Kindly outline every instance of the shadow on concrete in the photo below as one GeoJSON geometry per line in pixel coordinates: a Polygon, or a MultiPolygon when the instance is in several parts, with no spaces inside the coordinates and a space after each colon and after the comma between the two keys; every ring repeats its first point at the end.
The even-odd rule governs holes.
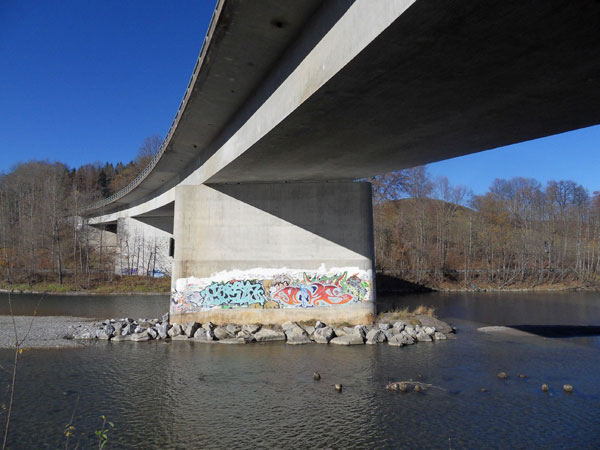
{"type": "Polygon", "coordinates": [[[341,195],[334,187],[336,183],[331,183],[332,190],[323,189],[324,183],[227,184],[207,185],[212,189],[263,211],[370,259],[374,261],[372,226],[372,212],[370,184],[358,182],[343,182],[345,189],[341,195]]]}
{"type": "Polygon", "coordinates": [[[529,333],[544,337],[553,338],[580,337],[600,335],[600,326],[591,326],[587,325],[583,326],[575,325],[511,325],[506,328],[510,328],[529,333]]]}

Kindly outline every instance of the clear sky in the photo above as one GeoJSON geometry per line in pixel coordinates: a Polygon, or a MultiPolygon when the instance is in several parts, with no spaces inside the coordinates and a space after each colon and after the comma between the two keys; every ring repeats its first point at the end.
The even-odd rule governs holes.
{"type": "MultiPolygon", "coordinates": [[[[215,0],[145,0],[141,2],[115,0],[89,1],[73,0],[37,1],[2,0],[0,6],[0,171],[6,171],[17,162],[38,158],[64,162],[72,167],[91,162],[126,162],[133,159],[144,138],[153,134],[165,136],[174,117],[190,77],[214,8],[215,0]]],[[[484,193],[494,178],[533,177],[543,182],[553,179],[573,179],[592,191],[600,189],[600,126],[585,129],[429,165],[431,174],[447,176],[453,184],[465,184],[478,193],[484,193]]]]}

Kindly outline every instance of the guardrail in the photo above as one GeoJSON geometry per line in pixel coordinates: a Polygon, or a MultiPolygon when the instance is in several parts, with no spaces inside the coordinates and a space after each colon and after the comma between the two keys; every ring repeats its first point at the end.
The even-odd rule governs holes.
{"type": "Polygon", "coordinates": [[[206,55],[208,47],[225,0],[219,0],[218,4],[213,12],[208,30],[206,34],[197,60],[191,77],[174,119],[170,127],[166,137],[157,153],[151,160],[147,166],[138,174],[134,180],[121,190],[106,198],[95,202],[81,210],[83,213],[98,209],[104,208],[111,203],[123,197],[139,186],[142,182],[154,168],[158,162],[167,151],[169,144],[182,115],[191,94],[192,89],[206,55]]]}

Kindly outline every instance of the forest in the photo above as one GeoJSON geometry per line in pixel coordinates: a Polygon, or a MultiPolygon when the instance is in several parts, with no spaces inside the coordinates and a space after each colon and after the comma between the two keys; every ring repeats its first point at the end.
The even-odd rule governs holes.
{"type": "MultiPolygon", "coordinates": [[[[550,181],[545,185],[531,178],[496,179],[484,195],[474,195],[466,186],[452,186],[445,177],[430,177],[426,165],[370,178],[373,189],[376,267],[379,272],[425,287],[440,289],[494,289],[600,287],[600,192],[590,193],[575,181],[567,180],[550,181]]],[[[67,283],[71,289],[89,289],[92,284],[115,281],[115,250],[103,241],[103,233],[85,225],[79,213],[86,205],[117,192],[135,178],[160,148],[161,140],[157,135],[144,140],[134,161],[126,164],[88,164],[73,169],[59,162],[35,161],[19,164],[0,176],[0,284],[5,287],[18,284],[67,283]]],[[[149,268],[140,274],[153,273],[151,262],[157,246],[136,254],[149,268]]]]}
{"type": "Polygon", "coordinates": [[[600,286],[600,191],[590,195],[582,186],[571,180],[550,181],[544,186],[533,178],[496,179],[484,195],[474,195],[465,186],[452,186],[445,177],[432,178],[428,175],[427,168],[422,166],[373,178],[375,239],[376,245],[376,266],[379,271],[423,286],[439,288],[495,289],[594,287],[600,286]]]}

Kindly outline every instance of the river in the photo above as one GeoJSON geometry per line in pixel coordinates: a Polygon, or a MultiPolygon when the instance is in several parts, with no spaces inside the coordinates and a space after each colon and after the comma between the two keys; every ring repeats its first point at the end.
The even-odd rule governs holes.
{"type": "MultiPolygon", "coordinates": [[[[291,346],[281,343],[224,346],[181,341],[173,342],[124,343],[96,342],[82,349],[26,350],[20,363],[9,448],[65,448],[64,428],[72,416],[76,429],[70,448],[80,439],[80,448],[92,447],[103,414],[116,425],[108,434],[108,448],[440,448],[598,448],[600,444],[600,339],[596,336],[561,338],[539,336],[510,337],[480,333],[476,328],[487,325],[600,325],[600,294],[587,292],[561,293],[436,293],[380,299],[390,308],[424,304],[435,307],[437,316],[457,327],[457,339],[400,348],[385,345],[342,347],[319,345],[291,346]],[[417,379],[437,387],[418,394],[385,391],[384,387],[388,381],[417,379]],[[566,395],[561,388],[566,383],[574,385],[575,393],[566,395]],[[496,378],[500,370],[509,373],[507,381],[496,378]],[[343,393],[336,393],[333,383],[343,383],[343,393]],[[546,395],[539,390],[543,382],[551,387],[546,395]],[[311,378],[314,370],[321,372],[321,382],[311,378]]],[[[43,298],[38,314],[98,317],[158,317],[168,308],[167,296],[116,297],[51,297],[43,298]]],[[[13,298],[17,314],[30,314],[40,298],[36,296],[20,295],[13,298]]],[[[7,401],[9,374],[0,369],[1,402],[7,401]]],[[[1,368],[10,367],[11,351],[0,351],[1,368]]],[[[6,296],[0,296],[0,314],[6,314],[6,296]]]]}

